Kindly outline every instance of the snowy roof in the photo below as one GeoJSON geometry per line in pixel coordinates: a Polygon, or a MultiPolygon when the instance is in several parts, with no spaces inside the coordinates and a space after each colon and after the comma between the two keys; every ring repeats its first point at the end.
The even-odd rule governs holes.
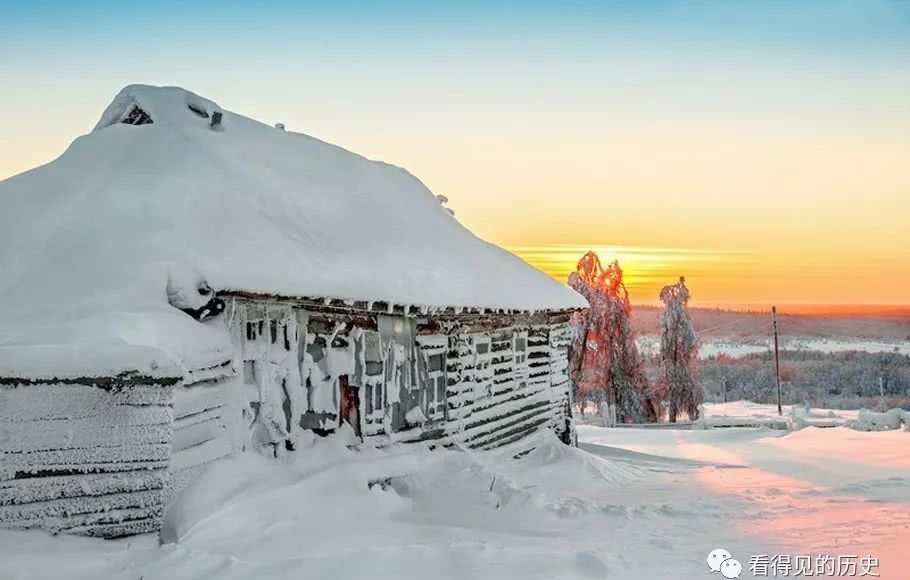
{"type": "Polygon", "coordinates": [[[221,109],[216,103],[179,88],[136,85],[125,87],[108,107],[92,132],[77,139],[56,161],[0,182],[0,375],[10,370],[12,346],[83,344],[89,331],[94,340],[163,350],[186,362],[187,343],[205,345],[193,366],[212,364],[230,348],[214,327],[199,323],[167,304],[167,283],[201,277],[217,290],[235,290],[275,295],[392,302],[397,304],[531,310],[566,309],[586,306],[581,296],[502,249],[477,238],[450,215],[420,181],[401,168],[368,159],[303,134],[287,132],[221,109]],[[122,123],[145,115],[140,126],[122,123]]]}

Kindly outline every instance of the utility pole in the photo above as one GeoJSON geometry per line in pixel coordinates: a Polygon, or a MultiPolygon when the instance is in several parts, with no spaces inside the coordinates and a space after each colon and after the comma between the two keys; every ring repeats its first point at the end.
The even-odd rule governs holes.
{"type": "Polygon", "coordinates": [[[777,389],[777,403],[779,416],[782,416],[781,385],[780,378],[780,371],[778,345],[778,334],[776,310],[776,306],[772,306],[772,320],[774,339],[774,347],[775,369],[777,389]]]}

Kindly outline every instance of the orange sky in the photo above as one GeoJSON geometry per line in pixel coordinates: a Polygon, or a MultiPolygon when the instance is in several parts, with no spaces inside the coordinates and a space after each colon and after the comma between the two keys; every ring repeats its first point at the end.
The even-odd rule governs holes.
{"type": "MultiPolygon", "coordinates": [[[[675,282],[679,275],[685,275],[696,306],[716,306],[732,308],[766,309],[771,305],[790,305],[789,312],[815,312],[854,313],[862,309],[850,308],[857,305],[908,305],[907,301],[886,302],[877,297],[884,295],[881,286],[872,287],[874,298],[862,300],[859,291],[868,287],[867,283],[880,275],[881,264],[858,263],[838,277],[839,264],[829,262],[825,255],[795,257],[784,253],[768,254],[640,247],[591,247],[605,260],[618,259],[623,266],[626,285],[633,303],[658,304],[658,293],[662,286],[675,282]],[[835,305],[835,308],[820,308],[824,305],[835,305]]],[[[564,282],[588,246],[521,246],[508,248],[530,263],[564,282]]]]}
{"type": "MultiPolygon", "coordinates": [[[[740,135],[706,126],[620,133],[599,137],[592,128],[569,135],[560,127],[538,127],[538,135],[517,127],[480,136],[463,134],[463,129],[448,127],[443,140],[422,140],[412,133],[376,134],[344,130],[323,137],[366,155],[402,165],[423,180],[435,192],[447,195],[458,219],[481,237],[504,246],[562,282],[587,249],[596,250],[604,262],[617,258],[625,269],[632,302],[654,304],[660,287],[685,274],[696,305],[843,304],[910,304],[910,126],[909,122],[898,132],[831,135],[829,139],[775,135],[740,135]]],[[[92,126],[96,107],[90,107],[68,133],[58,130],[23,134],[15,146],[20,156],[0,157],[0,170],[14,171],[28,166],[21,157],[49,159],[63,150],[65,140],[92,126]]]]}
{"type": "Polygon", "coordinates": [[[279,19],[258,3],[211,11],[207,4],[165,3],[144,10],[140,20],[125,28],[106,4],[61,3],[53,10],[38,2],[12,5],[0,22],[0,76],[6,80],[0,103],[0,180],[55,158],[78,135],[86,133],[122,85],[135,82],[184,86],[236,112],[321,138],[366,156],[402,166],[449,200],[459,220],[481,237],[511,249],[561,280],[587,248],[599,250],[602,260],[621,259],[634,302],[653,303],[660,287],[686,275],[696,304],[910,304],[910,4],[877,0],[827,0],[819,2],[724,2],[528,3],[519,8],[491,3],[416,3],[395,11],[370,3],[354,19],[342,4],[282,6],[279,19]]]}

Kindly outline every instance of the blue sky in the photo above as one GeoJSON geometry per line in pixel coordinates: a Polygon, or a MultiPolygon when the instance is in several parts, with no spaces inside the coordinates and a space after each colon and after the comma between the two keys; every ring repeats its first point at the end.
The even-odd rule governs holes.
{"type": "MultiPolygon", "coordinates": [[[[910,2],[894,0],[563,2],[15,2],[0,2],[0,78],[4,78],[0,115],[0,180],[55,158],[77,136],[87,132],[122,85],[133,83],[180,85],[215,100],[228,109],[331,141],[364,155],[402,165],[448,198],[463,222],[485,238],[508,246],[577,245],[653,247],[767,253],[767,260],[830,265],[812,275],[826,284],[845,274],[836,267],[842,259],[878,265],[854,274],[875,283],[877,301],[897,302],[905,294],[892,275],[909,285],[907,227],[900,216],[910,189],[910,2]]],[[[819,289],[793,299],[810,302],[819,289]]]]}

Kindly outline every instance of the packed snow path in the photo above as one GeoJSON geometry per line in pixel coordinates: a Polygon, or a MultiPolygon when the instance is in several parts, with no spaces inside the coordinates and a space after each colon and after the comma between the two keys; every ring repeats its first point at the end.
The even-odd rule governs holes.
{"type": "Polygon", "coordinates": [[[880,558],[880,577],[906,580],[910,556],[897,548],[910,545],[910,461],[905,450],[910,432],[858,433],[842,429],[809,429],[789,435],[767,430],[732,429],[701,431],[580,428],[581,450],[565,447],[550,436],[535,440],[536,450],[513,460],[514,448],[492,453],[428,452],[417,447],[350,451],[337,439],[321,440],[285,462],[249,455],[217,464],[183,495],[166,519],[165,538],[177,541],[160,547],[153,536],[110,541],[0,530],[0,578],[114,578],[145,579],[361,578],[370,580],[443,578],[548,579],[588,578],[684,580],[721,577],[708,572],[704,557],[714,548],[723,547],[744,563],[742,578],[752,578],[748,563],[751,554],[872,554],[880,558]]]}
{"type": "Polygon", "coordinates": [[[743,511],[729,514],[731,526],[771,547],[771,552],[733,553],[741,560],[749,578],[747,561],[754,555],[790,554],[793,562],[797,556],[838,555],[875,556],[880,564],[872,571],[884,578],[910,578],[910,455],[906,451],[910,432],[862,433],[844,429],[808,429],[785,436],[764,430],[744,429],[685,431],[608,430],[595,427],[582,427],[579,434],[582,448],[594,453],[603,453],[607,443],[611,448],[705,462],[696,472],[696,479],[705,492],[719,498],[728,498],[745,502],[743,511]]]}

